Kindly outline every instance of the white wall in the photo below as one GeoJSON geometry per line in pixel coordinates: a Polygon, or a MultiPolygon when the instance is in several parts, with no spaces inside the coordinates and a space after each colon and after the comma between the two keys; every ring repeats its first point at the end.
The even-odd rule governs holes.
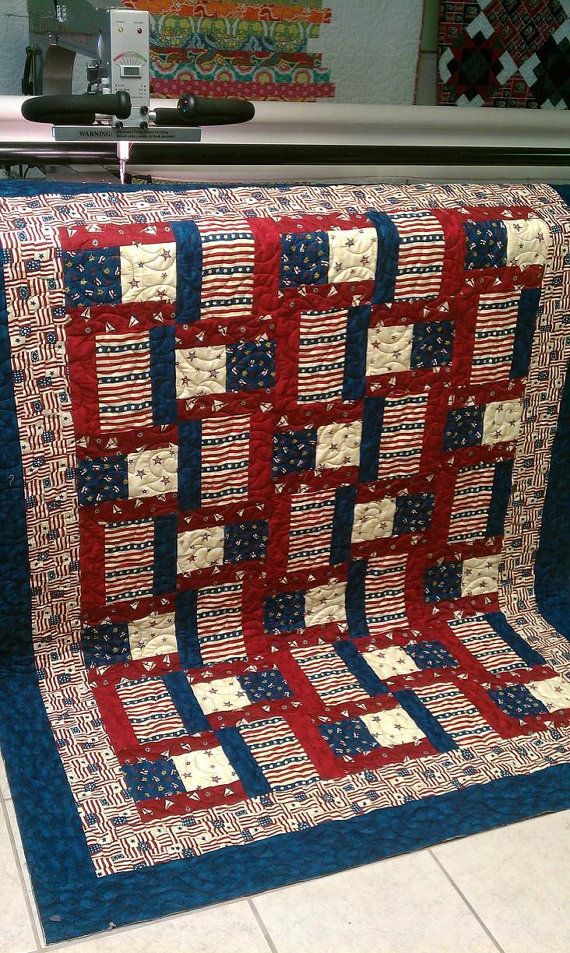
{"type": "Polygon", "coordinates": [[[423,0],[327,0],[326,5],[332,9],[332,23],[323,25],[318,40],[313,41],[312,48],[323,52],[323,66],[330,66],[332,80],[336,86],[336,101],[342,103],[363,103],[410,104],[414,102],[415,83],[422,22],[423,0]]]}

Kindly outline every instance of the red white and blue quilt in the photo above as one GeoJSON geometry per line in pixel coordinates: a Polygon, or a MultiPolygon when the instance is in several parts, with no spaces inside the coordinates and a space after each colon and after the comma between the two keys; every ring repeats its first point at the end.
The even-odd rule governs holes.
{"type": "Polygon", "coordinates": [[[570,804],[569,602],[560,581],[568,567],[568,445],[560,410],[570,347],[570,213],[559,193],[547,186],[461,186],[457,185],[101,190],[79,195],[33,189],[1,197],[2,302],[0,384],[4,454],[1,489],[3,626],[0,734],[46,936],[53,941],[302,879],[570,804]]]}

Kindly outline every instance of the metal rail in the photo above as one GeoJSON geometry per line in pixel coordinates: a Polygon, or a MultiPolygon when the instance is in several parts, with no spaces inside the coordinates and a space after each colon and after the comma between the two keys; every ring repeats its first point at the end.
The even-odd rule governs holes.
{"type": "MultiPolygon", "coordinates": [[[[132,143],[128,162],[138,166],[167,165],[312,165],[447,166],[533,166],[570,167],[570,147],[517,147],[440,145],[420,146],[416,145],[270,144],[245,144],[227,145],[208,143],[139,143],[132,143]]],[[[100,142],[46,142],[40,143],[15,142],[0,144],[0,163],[26,164],[118,164],[115,142],[100,142]]]]}

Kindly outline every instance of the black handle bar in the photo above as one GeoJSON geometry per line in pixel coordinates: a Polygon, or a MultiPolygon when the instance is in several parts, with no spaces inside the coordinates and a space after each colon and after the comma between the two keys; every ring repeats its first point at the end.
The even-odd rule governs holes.
{"type": "Polygon", "coordinates": [[[104,94],[92,93],[65,96],[61,95],[33,97],[24,101],[22,105],[22,115],[27,120],[57,124],[92,124],[95,120],[95,114],[100,114],[114,116],[120,119],[125,119],[131,114],[131,102],[129,94],[125,91],[120,91],[114,94],[104,94]]]}
{"type": "Polygon", "coordinates": [[[218,99],[201,97],[190,94],[185,94],[179,98],[177,109],[167,108],[159,108],[155,110],[155,121],[157,126],[197,126],[230,124],[246,122],[252,119],[255,113],[254,105],[247,100],[235,99],[218,99]]]}
{"type": "MultiPolygon", "coordinates": [[[[120,119],[125,119],[131,115],[131,102],[129,94],[123,90],[113,94],[103,94],[93,93],[64,96],[38,96],[25,100],[22,106],[22,115],[26,120],[56,124],[66,124],[89,125],[94,122],[96,114],[114,116],[120,119]]],[[[252,119],[255,113],[254,105],[247,100],[235,99],[214,99],[185,94],[179,100],[176,109],[168,108],[159,108],[155,110],[155,121],[157,126],[196,126],[229,124],[246,122],[252,119]]]]}

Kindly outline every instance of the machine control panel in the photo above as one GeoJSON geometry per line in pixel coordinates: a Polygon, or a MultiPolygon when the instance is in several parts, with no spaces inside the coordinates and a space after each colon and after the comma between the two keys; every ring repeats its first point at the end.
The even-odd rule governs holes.
{"type": "Polygon", "coordinates": [[[113,9],[109,11],[110,23],[110,58],[111,92],[123,90],[129,93],[132,105],[131,117],[123,122],[125,126],[138,126],[141,121],[141,108],[148,108],[150,92],[149,87],[149,17],[147,12],[123,9],[113,9]]]}

